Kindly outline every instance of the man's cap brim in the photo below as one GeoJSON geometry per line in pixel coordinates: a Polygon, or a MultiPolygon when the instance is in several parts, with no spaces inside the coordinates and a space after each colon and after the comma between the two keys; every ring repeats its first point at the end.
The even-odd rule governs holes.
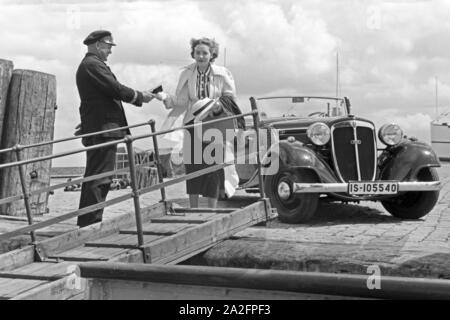
{"type": "Polygon", "coordinates": [[[83,44],[88,45],[93,44],[99,41],[115,46],[116,45],[112,40],[112,35],[110,31],[104,30],[99,30],[92,32],[87,36],[83,42],[83,44]]]}

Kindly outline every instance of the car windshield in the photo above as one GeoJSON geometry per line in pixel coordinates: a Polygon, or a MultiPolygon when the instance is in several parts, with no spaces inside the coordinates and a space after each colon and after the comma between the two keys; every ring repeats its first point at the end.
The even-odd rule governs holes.
{"type": "Polygon", "coordinates": [[[291,96],[287,97],[280,97],[258,98],[257,103],[261,118],[270,117],[268,118],[277,117],[321,117],[326,116],[330,117],[347,115],[344,99],[336,98],[308,97],[304,96],[291,96]]]}

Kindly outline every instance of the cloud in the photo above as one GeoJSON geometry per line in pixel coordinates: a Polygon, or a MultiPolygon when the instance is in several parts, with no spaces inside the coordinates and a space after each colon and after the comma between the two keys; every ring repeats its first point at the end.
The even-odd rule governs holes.
{"type": "MultiPolygon", "coordinates": [[[[75,72],[86,50],[81,41],[93,30],[102,28],[111,30],[117,43],[108,63],[122,83],[136,89],[149,89],[161,83],[168,92],[174,92],[180,68],[191,63],[189,40],[194,37],[206,36],[216,38],[221,48],[217,64],[226,64],[233,74],[237,85],[238,99],[243,110],[249,110],[248,97],[290,93],[335,95],[336,51],[339,50],[340,80],[340,94],[349,96],[356,114],[360,116],[391,119],[396,118],[407,128],[427,139],[426,121],[435,114],[435,76],[439,81],[439,105],[450,105],[450,60],[446,58],[450,48],[447,40],[450,36],[450,5],[446,0],[364,1],[325,1],[263,0],[197,1],[193,0],[147,1],[31,0],[27,1],[2,1],[0,5],[0,38],[2,45],[2,58],[13,60],[15,67],[42,71],[56,75],[58,88],[58,106],[55,133],[56,138],[72,134],[72,129],[79,121],[78,109],[79,99],[75,84],[75,72]],[[421,121],[419,126],[410,125],[415,121],[421,121]]],[[[130,124],[153,118],[160,123],[167,112],[160,102],[153,101],[142,108],[124,105],[130,124]]],[[[64,146],[54,146],[60,151],[64,146]]]]}

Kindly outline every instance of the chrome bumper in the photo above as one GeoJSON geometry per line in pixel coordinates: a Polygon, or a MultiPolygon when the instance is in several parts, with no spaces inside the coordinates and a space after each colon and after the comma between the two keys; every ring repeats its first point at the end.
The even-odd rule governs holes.
{"type": "MultiPolygon", "coordinates": [[[[293,183],[293,193],[344,193],[348,192],[348,183],[293,183]]],[[[433,181],[431,182],[398,182],[399,187],[398,192],[409,191],[437,191],[441,189],[441,185],[440,181],[433,181]]],[[[374,181],[375,184],[378,181],[374,181]]]]}

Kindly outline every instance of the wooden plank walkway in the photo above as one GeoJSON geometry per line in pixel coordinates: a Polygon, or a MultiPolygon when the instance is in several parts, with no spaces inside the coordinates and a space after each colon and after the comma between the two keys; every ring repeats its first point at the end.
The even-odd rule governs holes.
{"type": "Polygon", "coordinates": [[[253,225],[266,221],[265,202],[258,201],[243,208],[235,209],[198,209],[177,208],[166,215],[166,203],[160,203],[142,209],[144,244],[138,248],[134,213],[127,213],[85,228],[73,230],[36,243],[36,248],[44,262],[35,262],[34,246],[29,246],[0,255],[0,299],[76,299],[85,298],[87,281],[79,276],[78,264],[86,262],[120,262],[166,264],[175,264],[209,248],[235,233],[253,225]]]}

